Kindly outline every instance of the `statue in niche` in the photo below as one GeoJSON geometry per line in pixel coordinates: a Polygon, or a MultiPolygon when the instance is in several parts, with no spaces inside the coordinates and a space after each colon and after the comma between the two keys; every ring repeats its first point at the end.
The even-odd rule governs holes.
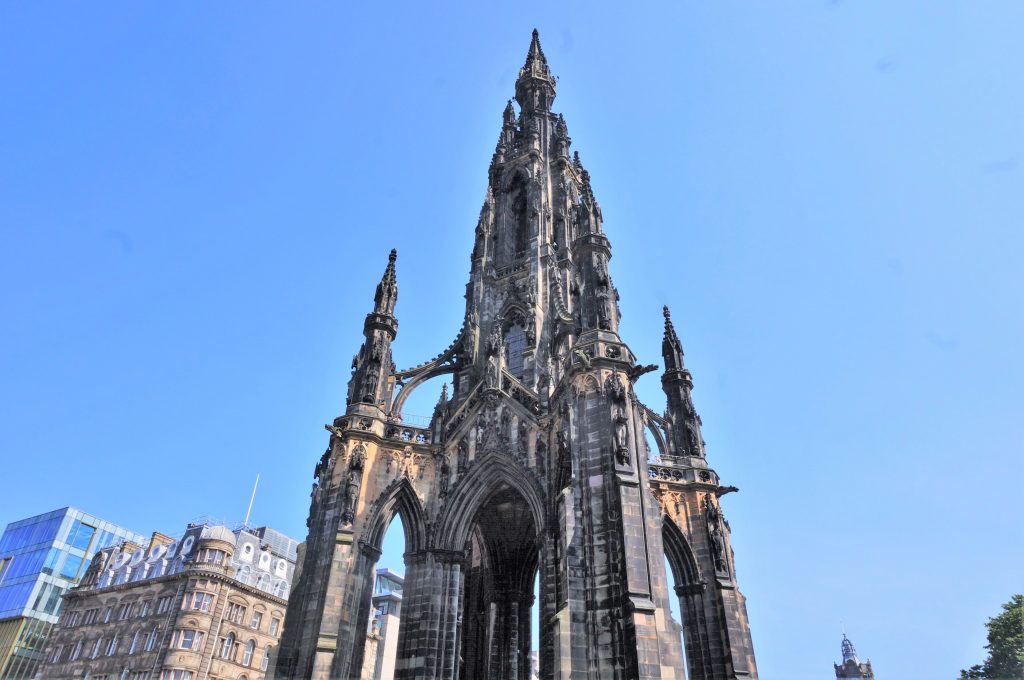
{"type": "Polygon", "coordinates": [[[693,426],[687,425],[686,427],[690,445],[691,453],[693,455],[697,455],[699,451],[698,440],[695,432],[693,426]]]}
{"type": "Polygon", "coordinates": [[[597,303],[597,307],[596,311],[597,315],[597,327],[602,330],[611,330],[611,309],[609,292],[605,289],[599,289],[596,293],[597,303]]]}
{"type": "Polygon", "coordinates": [[[355,470],[350,470],[346,484],[343,499],[343,509],[342,520],[344,525],[350,526],[354,519],[355,504],[359,485],[359,478],[355,470]]]}
{"type": "Polygon", "coordinates": [[[614,420],[614,439],[616,459],[619,464],[625,466],[629,465],[628,421],[624,414],[624,409],[617,405],[614,420]]]}
{"type": "Polygon", "coordinates": [[[372,343],[370,354],[370,361],[375,364],[379,364],[382,362],[384,349],[383,346],[383,342],[378,338],[372,343]]]}
{"type": "Polygon", "coordinates": [[[379,377],[377,374],[378,366],[371,365],[366,380],[366,387],[364,399],[370,402],[374,402],[376,397],[376,389],[379,381],[379,377]]]}
{"type": "Polygon", "coordinates": [[[450,478],[451,470],[446,457],[442,463],[439,476],[439,481],[440,493],[442,497],[448,494],[450,483],[450,478]]]}
{"type": "Polygon", "coordinates": [[[541,475],[545,475],[548,451],[548,446],[545,433],[542,431],[537,433],[535,447],[535,457],[538,469],[541,475]]]}
{"type": "Polygon", "coordinates": [[[502,336],[501,322],[500,318],[495,318],[488,336],[487,343],[487,356],[500,356],[503,352],[504,340],[502,336]]]}
{"type": "Polygon", "coordinates": [[[507,447],[511,439],[511,418],[508,407],[502,409],[502,412],[500,418],[500,426],[499,435],[500,441],[503,447],[507,447]]]}
{"type": "Polygon", "coordinates": [[[469,450],[468,439],[465,437],[459,441],[458,448],[457,469],[460,474],[465,471],[468,465],[468,456],[469,450]]]}
{"type": "Polygon", "coordinates": [[[516,447],[517,454],[524,459],[527,454],[527,440],[529,432],[528,430],[528,426],[525,420],[520,419],[518,423],[516,447]]]}
{"type": "Polygon", "coordinates": [[[350,469],[355,470],[362,470],[365,462],[365,447],[358,445],[353,450],[350,465],[350,469]]]}
{"type": "Polygon", "coordinates": [[[716,570],[727,573],[728,569],[725,556],[725,543],[721,523],[721,516],[720,512],[711,498],[712,494],[704,495],[704,507],[710,546],[716,570]]]}
{"type": "Polygon", "coordinates": [[[616,459],[619,465],[629,466],[629,447],[628,418],[626,392],[617,374],[613,373],[606,378],[605,388],[609,395],[612,403],[613,437],[613,442],[616,459]]]}

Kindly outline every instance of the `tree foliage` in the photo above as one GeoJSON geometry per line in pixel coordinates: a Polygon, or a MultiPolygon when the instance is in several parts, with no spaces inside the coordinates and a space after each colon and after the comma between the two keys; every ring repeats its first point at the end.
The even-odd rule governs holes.
{"type": "Polygon", "coordinates": [[[1002,605],[1003,612],[986,623],[989,655],[983,664],[973,666],[960,672],[959,680],[1024,680],[1024,595],[1018,594],[1012,597],[1010,601],[1002,605]]]}

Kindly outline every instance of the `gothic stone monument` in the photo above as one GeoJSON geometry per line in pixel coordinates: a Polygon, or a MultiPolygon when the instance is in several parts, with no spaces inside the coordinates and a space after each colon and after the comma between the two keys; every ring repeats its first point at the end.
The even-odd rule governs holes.
{"type": "Polygon", "coordinates": [[[546,679],[684,678],[683,644],[670,612],[669,597],[679,598],[688,678],[756,678],[756,670],[744,600],[737,586],[729,532],[719,501],[729,490],[708,465],[681,345],[666,309],[663,349],[667,411],[660,415],[636,400],[633,382],[658,367],[641,365],[619,335],[618,294],[607,269],[611,251],[587,171],[573,153],[565,119],[551,110],[556,84],[535,33],[515,87],[515,101],[507,104],[472,253],[464,322],[453,343],[436,357],[414,368],[396,371],[390,347],[397,334],[395,251],[391,255],[364,327],[365,341],[353,361],[346,411],[329,426],[330,445],[316,466],[304,562],[290,598],[276,678],[357,678],[362,666],[375,569],[384,533],[395,515],[401,516],[406,542],[406,579],[395,675],[398,679],[527,680],[529,673],[534,582],[539,572],[540,677],[546,679]],[[428,428],[403,423],[402,405],[420,383],[450,374],[453,393],[442,393],[428,428]],[[650,463],[644,428],[658,444],[658,464],[650,463]]]}

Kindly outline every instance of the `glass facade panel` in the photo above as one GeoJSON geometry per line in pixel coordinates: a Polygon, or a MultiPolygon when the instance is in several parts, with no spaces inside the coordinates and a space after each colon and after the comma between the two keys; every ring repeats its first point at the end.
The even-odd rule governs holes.
{"type": "Polygon", "coordinates": [[[69,554],[65,560],[63,567],[61,568],[60,575],[63,577],[74,581],[78,575],[81,566],[83,562],[83,558],[73,554],[69,554]]]}
{"type": "Polygon", "coordinates": [[[48,554],[42,569],[42,573],[50,575],[54,573],[58,561],[63,554],[61,550],[55,548],[51,548],[48,554]]]}
{"type": "Polygon", "coordinates": [[[79,520],[75,520],[70,533],[68,542],[72,547],[84,550],[88,549],[90,543],[95,532],[95,527],[83,523],[79,520]]]}

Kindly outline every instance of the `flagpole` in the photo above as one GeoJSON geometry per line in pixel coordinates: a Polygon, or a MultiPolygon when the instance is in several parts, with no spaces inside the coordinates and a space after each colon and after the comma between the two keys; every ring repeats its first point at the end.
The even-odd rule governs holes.
{"type": "Polygon", "coordinates": [[[254,500],[260,477],[259,473],[258,473],[255,481],[250,501],[245,518],[243,525],[248,529],[249,520],[254,500]]]}

